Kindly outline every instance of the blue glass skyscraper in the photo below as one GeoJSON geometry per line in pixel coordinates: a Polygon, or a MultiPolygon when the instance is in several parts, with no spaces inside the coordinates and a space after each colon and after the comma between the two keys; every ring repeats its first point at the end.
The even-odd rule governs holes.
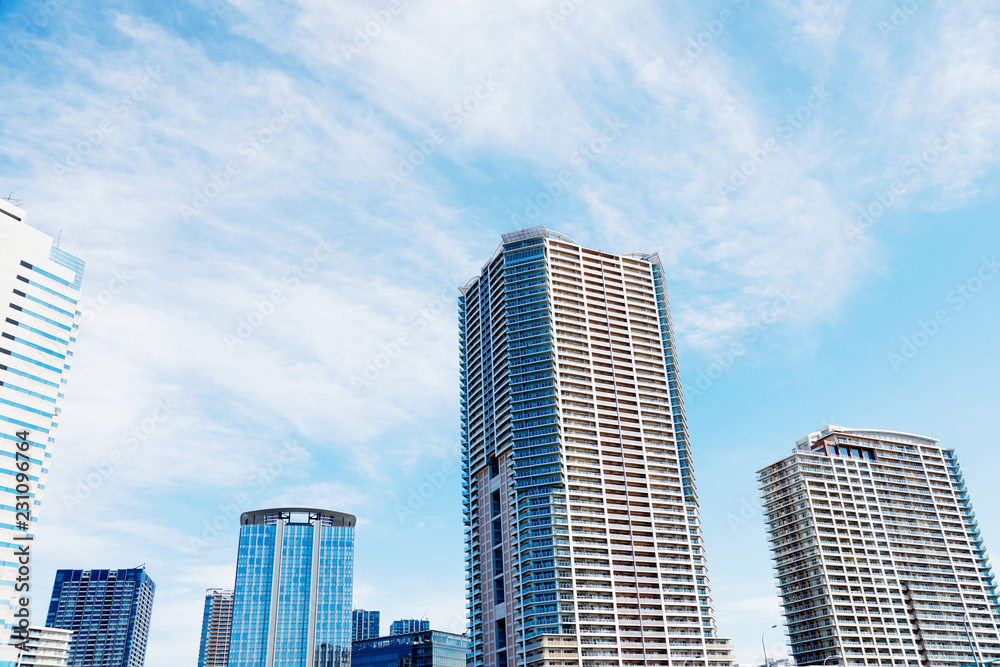
{"type": "Polygon", "coordinates": [[[316,509],[280,508],[249,512],[242,514],[229,655],[229,667],[350,667],[350,660],[355,516],[349,514],[316,509]]]}
{"type": "Polygon", "coordinates": [[[46,621],[47,627],[73,631],[67,663],[76,667],[143,667],[155,590],[155,584],[142,567],[113,570],[58,570],[46,621]]]}

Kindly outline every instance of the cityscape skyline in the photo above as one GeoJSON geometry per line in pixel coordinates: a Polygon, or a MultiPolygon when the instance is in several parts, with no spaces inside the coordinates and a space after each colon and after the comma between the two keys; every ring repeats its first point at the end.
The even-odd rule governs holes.
{"type": "MultiPolygon", "coordinates": [[[[528,229],[530,230],[521,230],[516,234],[531,236],[534,232],[535,234],[534,230],[528,229]]],[[[541,234],[546,235],[551,234],[548,231],[542,230],[541,234]]],[[[837,428],[835,427],[827,427],[830,428],[837,428]]],[[[555,236],[560,237],[558,234],[555,236]]],[[[398,623],[399,621],[395,622],[398,623]]]]}
{"type": "Polygon", "coordinates": [[[458,288],[481,271],[503,235],[541,225],[607,254],[658,252],[669,288],[717,627],[741,663],[756,664],[784,653],[781,619],[754,472],[787,456],[797,439],[830,423],[929,435],[957,452],[987,548],[998,548],[1000,491],[992,478],[1000,353],[990,332],[1000,326],[998,186],[1000,11],[978,0],[915,4],[722,0],[630,3],[522,2],[325,3],[199,0],[81,3],[11,0],[0,7],[3,24],[0,183],[4,200],[27,212],[27,223],[88,265],[80,290],[80,329],[33,549],[32,622],[38,626],[56,570],[146,564],[157,585],[146,665],[195,664],[206,588],[231,584],[242,513],[262,507],[331,507],[358,516],[354,606],[380,610],[387,620],[423,616],[447,632],[465,628],[459,427],[458,288]]]}

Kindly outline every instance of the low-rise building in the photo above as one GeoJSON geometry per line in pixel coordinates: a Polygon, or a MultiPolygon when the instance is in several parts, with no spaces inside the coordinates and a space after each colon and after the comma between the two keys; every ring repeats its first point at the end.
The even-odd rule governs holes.
{"type": "Polygon", "coordinates": [[[351,654],[351,667],[465,667],[468,645],[465,635],[461,635],[431,630],[353,642],[351,654]]]}
{"type": "Polygon", "coordinates": [[[72,631],[55,628],[41,627],[28,627],[28,635],[21,644],[23,648],[20,652],[18,663],[18,667],[67,667],[71,640],[73,635],[72,631]]]}

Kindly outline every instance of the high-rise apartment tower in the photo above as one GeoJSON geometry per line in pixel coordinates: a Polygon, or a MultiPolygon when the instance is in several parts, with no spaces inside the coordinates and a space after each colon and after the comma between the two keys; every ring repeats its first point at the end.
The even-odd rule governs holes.
{"type": "Polygon", "coordinates": [[[206,590],[201,638],[199,652],[198,667],[228,667],[228,660],[231,630],[233,615],[233,591],[229,589],[214,588],[206,590]]]}
{"type": "Polygon", "coordinates": [[[73,631],[67,663],[76,667],[143,667],[155,593],[155,584],[142,567],[113,570],[58,570],[56,576],[45,626],[73,631]]]}
{"type": "MultiPolygon", "coordinates": [[[[24,224],[25,212],[4,199],[0,202],[0,308],[3,312],[0,343],[0,471],[7,481],[0,490],[0,666],[16,658],[5,646],[25,591],[18,579],[18,549],[33,537],[48,473],[53,446],[81,314],[80,293],[84,262],[56,246],[51,237],[24,224]]],[[[42,625],[29,619],[25,625],[42,625]]]]}
{"type": "Polygon", "coordinates": [[[361,609],[356,609],[352,611],[352,642],[355,641],[378,638],[380,634],[380,612],[361,609]]]}
{"type": "Polygon", "coordinates": [[[242,513],[229,654],[229,667],[350,667],[354,534],[356,519],[353,515],[317,509],[279,508],[242,513]]]}
{"type": "Polygon", "coordinates": [[[619,255],[584,248],[561,234],[538,227],[506,235],[481,272],[460,291],[461,401],[470,667],[549,666],[612,667],[646,666],[715,667],[731,664],[731,645],[716,633],[685,414],[663,268],[656,254],[638,253],[619,255]]]}
{"type": "Polygon", "coordinates": [[[941,447],[935,439],[903,433],[828,426],[799,440],[792,454],[758,473],[775,571],[792,653],[799,665],[821,664],[941,667],[983,663],[1000,658],[998,603],[995,582],[955,451],[941,447]]]}

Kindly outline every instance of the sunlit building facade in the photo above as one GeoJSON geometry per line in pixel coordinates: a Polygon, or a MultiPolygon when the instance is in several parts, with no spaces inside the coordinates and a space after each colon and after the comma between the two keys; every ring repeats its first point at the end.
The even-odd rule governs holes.
{"type": "MultiPolygon", "coordinates": [[[[0,667],[16,662],[16,652],[6,646],[24,590],[16,590],[19,564],[17,554],[19,547],[30,543],[37,524],[79,323],[82,317],[80,293],[84,262],[56,246],[51,237],[25,224],[25,211],[5,200],[0,200],[0,309],[4,313],[0,331],[0,471],[7,482],[0,487],[0,667]]],[[[32,621],[27,625],[41,625],[32,621]]]]}
{"type": "Polygon", "coordinates": [[[861,666],[955,667],[1000,659],[1000,635],[996,584],[955,451],[941,447],[935,439],[905,433],[828,426],[799,440],[792,454],[758,472],[772,555],[792,654],[799,665],[822,663],[861,666]]]}
{"type": "Polygon", "coordinates": [[[618,255],[585,248],[561,234],[539,227],[506,235],[481,272],[463,288],[460,300],[461,401],[470,667],[549,666],[610,667],[718,667],[731,664],[731,644],[717,634],[700,523],[699,507],[663,267],[656,254],[636,253],[618,255]]]}
{"type": "Polygon", "coordinates": [[[242,515],[228,664],[232,667],[350,667],[355,516],[326,510],[298,508],[281,508],[247,512],[242,515]]]}
{"type": "Polygon", "coordinates": [[[198,667],[228,667],[229,648],[233,614],[233,593],[231,589],[214,588],[207,590],[204,605],[202,630],[199,651],[198,667]]]}

